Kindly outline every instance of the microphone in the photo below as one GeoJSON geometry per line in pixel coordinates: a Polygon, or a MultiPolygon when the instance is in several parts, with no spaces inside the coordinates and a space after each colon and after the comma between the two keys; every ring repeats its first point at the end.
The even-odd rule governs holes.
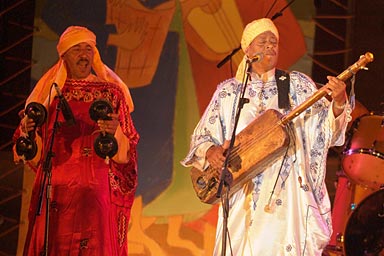
{"type": "Polygon", "coordinates": [[[56,83],[53,83],[53,84],[58,96],[61,103],[61,110],[67,125],[71,126],[75,124],[76,123],[71,109],[68,103],[65,98],[62,94],[60,89],[56,83]]]}
{"type": "Polygon", "coordinates": [[[251,58],[247,57],[247,63],[250,64],[261,61],[263,58],[263,53],[258,53],[256,54],[252,57],[251,58]]]}

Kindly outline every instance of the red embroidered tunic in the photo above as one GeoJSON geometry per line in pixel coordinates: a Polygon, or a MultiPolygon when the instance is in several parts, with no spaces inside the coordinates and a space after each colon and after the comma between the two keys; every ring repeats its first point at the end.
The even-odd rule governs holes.
{"type": "MultiPolygon", "coordinates": [[[[75,126],[65,126],[65,120],[60,112],[58,120],[61,124],[58,128],[54,139],[52,165],[52,182],[48,239],[49,243],[49,255],[128,255],[127,234],[131,207],[133,203],[137,182],[137,157],[136,148],[139,138],[131,120],[130,113],[122,92],[119,87],[111,83],[67,80],[62,92],[69,104],[74,115],[76,122],[75,126]],[[119,148],[118,154],[126,157],[127,161],[118,163],[112,158],[108,163],[94,152],[93,143],[99,134],[96,122],[91,119],[89,113],[90,105],[97,99],[105,99],[111,102],[115,113],[119,113],[120,131],[121,135],[126,137],[130,144],[119,148]],[[128,148],[127,152],[121,152],[122,148],[128,148]]],[[[26,248],[28,255],[38,255],[44,250],[45,218],[46,203],[44,194],[43,205],[40,216],[35,216],[39,192],[44,175],[42,168],[43,156],[37,169],[33,190],[29,215],[29,229],[27,237],[26,248]]],[[[43,155],[48,147],[48,142],[51,137],[58,99],[55,99],[49,109],[47,126],[42,127],[42,135],[43,139],[47,127],[47,139],[43,140],[45,144],[43,155]]]]}

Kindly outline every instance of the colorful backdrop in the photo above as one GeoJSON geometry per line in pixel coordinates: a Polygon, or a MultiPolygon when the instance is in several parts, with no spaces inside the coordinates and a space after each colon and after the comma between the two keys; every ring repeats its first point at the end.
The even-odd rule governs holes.
{"type": "MultiPolygon", "coordinates": [[[[129,245],[130,255],[211,255],[215,236],[217,205],[202,204],[196,197],[190,180],[189,169],[181,166],[180,161],[188,152],[190,136],[218,83],[232,76],[242,56],[241,50],[235,54],[232,59],[219,69],[216,65],[234,49],[240,46],[241,34],[245,24],[257,18],[279,16],[279,12],[283,9],[282,15],[274,20],[280,31],[280,59],[277,67],[284,69],[298,68],[298,63],[304,63],[302,71],[310,71],[310,64],[303,58],[313,34],[308,21],[310,13],[305,14],[298,20],[285,1],[253,0],[151,0],[144,1],[134,0],[81,0],[37,0],[36,5],[36,12],[33,54],[32,86],[57,59],[56,46],[59,35],[70,25],[83,25],[95,32],[99,49],[104,62],[110,67],[129,85],[135,104],[133,118],[141,139],[138,147],[139,155],[139,184],[133,209],[129,232],[129,245]]],[[[19,242],[23,243],[25,235],[26,209],[33,175],[28,169],[25,173],[22,217],[19,242]]],[[[302,1],[305,9],[310,10],[312,6],[302,1]]]]}

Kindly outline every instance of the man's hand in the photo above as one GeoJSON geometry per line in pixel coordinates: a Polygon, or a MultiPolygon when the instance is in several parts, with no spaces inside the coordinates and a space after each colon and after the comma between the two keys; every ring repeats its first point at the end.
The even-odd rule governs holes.
{"type": "Polygon", "coordinates": [[[116,131],[119,124],[118,116],[120,115],[116,114],[109,114],[107,115],[113,119],[111,120],[98,120],[97,123],[99,127],[102,132],[106,132],[111,134],[114,135],[116,131]]]}
{"type": "Polygon", "coordinates": [[[331,76],[327,76],[328,82],[325,86],[327,92],[332,98],[338,106],[339,106],[343,105],[346,101],[346,84],[342,81],[335,77],[331,76]]]}
{"type": "Polygon", "coordinates": [[[343,112],[347,98],[346,89],[346,84],[342,81],[335,77],[331,76],[327,76],[328,82],[325,86],[325,89],[327,92],[332,98],[334,103],[333,104],[333,112],[336,117],[340,115],[343,112]]]}
{"type": "Polygon", "coordinates": [[[33,119],[29,118],[26,114],[22,119],[20,124],[21,126],[21,130],[23,133],[27,133],[34,130],[36,125],[36,124],[33,119]]]}
{"type": "Polygon", "coordinates": [[[229,141],[225,141],[223,145],[224,146],[213,146],[208,149],[206,153],[206,156],[207,160],[214,169],[219,169],[220,171],[223,166],[225,159],[225,152],[226,150],[229,146],[229,141]]]}

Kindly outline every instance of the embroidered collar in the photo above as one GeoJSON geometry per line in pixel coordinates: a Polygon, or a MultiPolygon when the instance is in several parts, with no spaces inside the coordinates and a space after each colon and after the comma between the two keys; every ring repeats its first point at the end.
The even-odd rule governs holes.
{"type": "Polygon", "coordinates": [[[263,84],[272,81],[276,80],[275,79],[275,67],[267,72],[261,75],[257,75],[259,74],[253,72],[251,75],[251,83],[252,85],[263,84]]]}

